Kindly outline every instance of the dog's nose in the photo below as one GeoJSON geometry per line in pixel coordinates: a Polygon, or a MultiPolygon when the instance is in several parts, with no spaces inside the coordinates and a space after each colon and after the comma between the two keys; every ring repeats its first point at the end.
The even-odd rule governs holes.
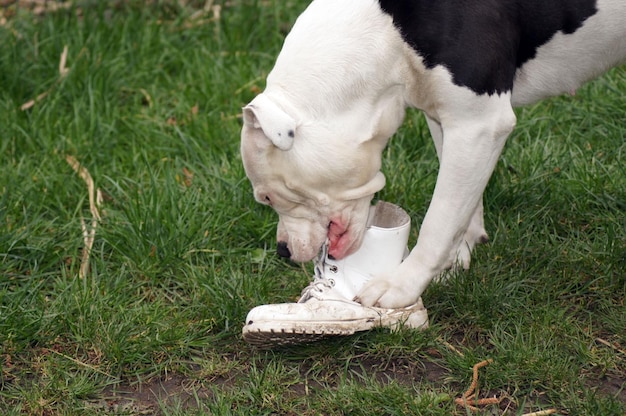
{"type": "Polygon", "coordinates": [[[289,250],[286,242],[281,241],[277,243],[277,252],[279,256],[285,258],[289,258],[291,257],[291,253],[289,250]]]}

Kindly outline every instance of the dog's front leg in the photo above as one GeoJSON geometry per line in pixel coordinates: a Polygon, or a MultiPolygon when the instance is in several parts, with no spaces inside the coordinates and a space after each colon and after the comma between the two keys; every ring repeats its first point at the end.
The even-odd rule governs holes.
{"type": "Polygon", "coordinates": [[[442,127],[443,139],[438,152],[440,156],[440,167],[434,194],[421,228],[416,246],[399,267],[373,279],[363,288],[357,299],[364,305],[391,308],[407,306],[416,302],[432,279],[457,261],[457,253],[474,215],[479,210],[483,192],[500,155],[505,142],[515,123],[515,117],[510,102],[510,93],[488,96],[456,97],[447,108],[441,109],[438,121],[442,127]]]}
{"type": "MultiPolygon", "coordinates": [[[[469,269],[471,258],[471,254],[476,244],[485,244],[488,240],[488,236],[484,226],[484,217],[483,200],[482,195],[477,206],[469,225],[458,247],[454,247],[451,255],[456,258],[453,267],[461,266],[464,269],[469,269]]],[[[443,145],[443,130],[440,123],[426,115],[425,116],[433,142],[435,146],[438,158],[441,162],[443,145]]]]}

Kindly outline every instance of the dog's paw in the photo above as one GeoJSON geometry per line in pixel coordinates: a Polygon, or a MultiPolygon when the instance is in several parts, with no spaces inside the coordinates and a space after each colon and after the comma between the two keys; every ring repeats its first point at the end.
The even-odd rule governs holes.
{"type": "Polygon", "coordinates": [[[370,280],[361,290],[354,300],[364,306],[386,308],[400,308],[412,305],[416,303],[419,297],[413,290],[411,290],[396,277],[395,279],[384,277],[377,277],[370,280]]]}

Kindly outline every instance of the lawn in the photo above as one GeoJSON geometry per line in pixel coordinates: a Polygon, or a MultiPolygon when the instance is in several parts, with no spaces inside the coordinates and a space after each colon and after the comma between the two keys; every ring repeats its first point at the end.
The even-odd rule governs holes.
{"type": "MultiPolygon", "coordinates": [[[[81,0],[75,3],[0,0],[0,196],[0,415],[188,415],[420,415],[466,415],[472,412],[454,402],[471,386],[473,365],[488,359],[493,361],[478,371],[479,398],[497,397],[499,404],[481,406],[480,414],[626,415],[626,67],[617,68],[570,96],[556,98],[517,111],[518,122],[485,194],[486,225],[492,241],[476,250],[470,271],[450,275],[446,283],[432,284],[423,296],[432,321],[427,331],[375,331],[305,346],[272,351],[258,351],[241,341],[241,328],[247,311],[258,304],[293,301],[311,278],[312,266],[285,262],[275,255],[276,214],[255,202],[239,156],[240,109],[261,90],[287,31],[308,1],[81,0]]],[[[383,156],[388,185],[377,197],[402,205],[412,217],[411,245],[415,240],[436,180],[437,159],[422,115],[412,110],[383,156]]]]}

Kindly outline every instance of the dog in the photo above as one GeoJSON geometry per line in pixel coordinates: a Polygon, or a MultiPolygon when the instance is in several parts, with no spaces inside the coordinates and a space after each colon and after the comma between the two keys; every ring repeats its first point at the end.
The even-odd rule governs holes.
{"type": "Polygon", "coordinates": [[[381,170],[381,155],[390,138],[401,124],[408,106],[424,112],[440,163],[435,189],[414,249],[398,268],[372,278],[355,298],[365,306],[396,308],[414,304],[432,279],[453,266],[469,267],[471,252],[475,245],[489,240],[484,226],[482,195],[506,141],[517,121],[513,108],[556,95],[574,92],[581,84],[626,61],[626,0],[509,0],[439,1],[415,0],[314,0],[295,22],[267,79],[266,89],[242,109],[241,156],[257,202],[273,207],[279,216],[277,229],[278,253],[295,261],[310,261],[327,241],[329,255],[339,260],[358,249],[365,231],[369,207],[374,194],[383,188],[386,180],[381,170]]]}

